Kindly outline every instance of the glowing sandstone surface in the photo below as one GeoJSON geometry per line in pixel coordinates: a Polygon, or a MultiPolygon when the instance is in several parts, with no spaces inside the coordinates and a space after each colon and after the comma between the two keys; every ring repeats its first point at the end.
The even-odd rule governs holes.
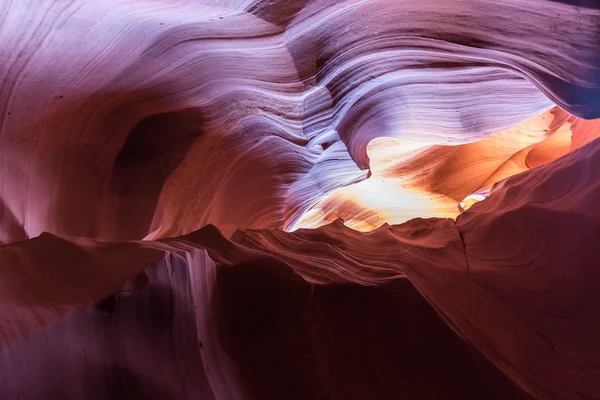
{"type": "Polygon", "coordinates": [[[375,139],[370,142],[367,152],[370,162],[371,176],[366,180],[338,189],[322,199],[295,224],[294,228],[315,228],[340,218],[344,220],[346,225],[360,231],[368,231],[378,227],[384,223],[399,224],[416,217],[455,218],[458,214],[489,195],[494,185],[511,176],[551,162],[600,136],[600,120],[587,121],[572,116],[556,107],[520,124],[489,137],[467,144],[454,146],[430,145],[418,142],[386,138],[375,139]]]}
{"type": "Polygon", "coordinates": [[[0,0],[0,399],[600,399],[600,119],[600,4],[593,0],[269,0],[0,0]]]}

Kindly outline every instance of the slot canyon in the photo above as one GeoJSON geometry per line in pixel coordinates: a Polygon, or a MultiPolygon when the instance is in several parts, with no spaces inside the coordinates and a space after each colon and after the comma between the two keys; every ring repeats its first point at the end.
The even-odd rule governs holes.
{"type": "Polygon", "coordinates": [[[600,0],[0,0],[0,400],[455,400],[600,400],[600,0]]]}

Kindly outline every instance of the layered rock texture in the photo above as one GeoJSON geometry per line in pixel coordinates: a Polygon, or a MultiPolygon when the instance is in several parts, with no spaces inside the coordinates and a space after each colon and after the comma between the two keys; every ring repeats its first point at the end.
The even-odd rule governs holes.
{"type": "Polygon", "coordinates": [[[421,0],[0,0],[0,399],[600,399],[600,138],[600,3],[593,0],[421,0]]]}

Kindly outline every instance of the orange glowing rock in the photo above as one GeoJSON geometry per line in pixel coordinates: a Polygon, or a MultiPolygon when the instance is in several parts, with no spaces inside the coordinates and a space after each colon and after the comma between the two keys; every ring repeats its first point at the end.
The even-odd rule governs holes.
{"type": "Polygon", "coordinates": [[[347,226],[360,231],[369,231],[385,223],[399,224],[416,217],[455,218],[458,214],[486,198],[493,189],[494,185],[514,175],[551,162],[586,143],[600,136],[600,122],[580,120],[557,108],[553,108],[514,127],[481,140],[466,144],[454,146],[428,145],[418,142],[386,138],[375,139],[369,145],[368,151],[371,175],[368,179],[337,190],[315,204],[291,229],[315,228],[341,218],[347,226]],[[574,138],[579,138],[575,144],[574,138]]]}

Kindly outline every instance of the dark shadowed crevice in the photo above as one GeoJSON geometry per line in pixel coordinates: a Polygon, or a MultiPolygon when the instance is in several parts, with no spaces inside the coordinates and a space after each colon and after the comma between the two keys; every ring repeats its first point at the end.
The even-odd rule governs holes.
{"type": "Polygon", "coordinates": [[[120,239],[141,239],[146,235],[149,229],[162,188],[167,179],[180,164],[195,141],[203,134],[205,121],[202,113],[199,109],[193,108],[174,112],[151,115],[137,124],[131,132],[116,159],[113,168],[109,185],[110,194],[121,199],[125,198],[131,201],[120,201],[116,213],[119,221],[127,221],[128,226],[135,227],[135,233],[129,229],[121,229],[122,233],[128,231],[129,236],[120,239]]]}

